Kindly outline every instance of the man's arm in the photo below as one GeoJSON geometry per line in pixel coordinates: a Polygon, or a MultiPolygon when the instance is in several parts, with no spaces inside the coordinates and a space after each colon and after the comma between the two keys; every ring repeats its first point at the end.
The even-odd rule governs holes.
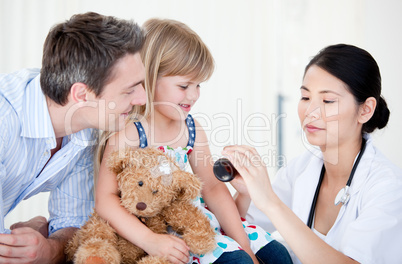
{"type": "Polygon", "coordinates": [[[54,248],[55,253],[53,257],[54,261],[49,263],[65,263],[66,259],[65,255],[64,250],[69,240],[73,237],[74,234],[78,229],[79,228],[69,227],[57,231],[52,234],[48,239],[49,241],[53,241],[49,244],[53,244],[52,248],[54,248]]]}
{"type": "Polygon", "coordinates": [[[50,248],[54,248],[49,252],[54,252],[56,256],[49,256],[48,259],[54,263],[63,263],[65,258],[63,253],[65,246],[68,241],[72,236],[77,229],[78,228],[65,228],[55,232],[48,238],[48,223],[46,218],[42,216],[37,216],[25,222],[19,222],[11,225],[10,229],[12,230],[25,227],[29,227],[37,231],[50,241],[50,248]],[[71,231],[72,234],[70,234],[70,229],[71,231]]]}

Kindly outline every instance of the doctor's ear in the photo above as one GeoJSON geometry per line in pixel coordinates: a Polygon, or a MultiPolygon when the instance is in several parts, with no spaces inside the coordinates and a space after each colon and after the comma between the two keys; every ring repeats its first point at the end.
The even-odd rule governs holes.
{"type": "Polygon", "coordinates": [[[376,108],[377,102],[375,98],[374,97],[370,97],[366,99],[366,101],[359,106],[359,111],[358,122],[362,124],[363,124],[369,121],[373,115],[376,108]]]}
{"type": "Polygon", "coordinates": [[[83,83],[79,82],[73,84],[70,90],[70,95],[72,100],[77,103],[80,102],[86,102],[88,98],[88,93],[90,93],[90,92],[87,85],[83,83]]]}

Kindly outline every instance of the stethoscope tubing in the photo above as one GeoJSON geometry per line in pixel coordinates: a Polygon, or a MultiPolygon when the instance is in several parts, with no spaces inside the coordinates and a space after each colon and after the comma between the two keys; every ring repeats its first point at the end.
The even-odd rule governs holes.
{"type": "MultiPolygon", "coordinates": [[[[338,194],[335,200],[335,205],[339,204],[340,202],[344,204],[344,206],[347,202],[349,197],[349,188],[351,185],[351,183],[358,165],[365,150],[366,146],[366,140],[363,136],[362,141],[361,149],[357,158],[353,166],[347,182],[345,187],[340,190],[340,192],[344,192],[345,193],[341,196],[343,197],[338,198],[338,194]]],[[[314,217],[317,202],[321,186],[324,176],[325,172],[325,168],[324,163],[321,170],[321,171],[319,180],[316,189],[312,203],[307,224],[308,228],[312,228],[312,224],[314,217]]]]}

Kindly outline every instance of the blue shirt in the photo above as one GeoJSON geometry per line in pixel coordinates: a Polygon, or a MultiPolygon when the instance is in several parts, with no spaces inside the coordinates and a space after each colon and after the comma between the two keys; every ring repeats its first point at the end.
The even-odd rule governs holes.
{"type": "Polygon", "coordinates": [[[10,74],[0,74],[0,226],[0,233],[7,233],[11,231],[4,228],[4,217],[21,201],[41,192],[50,192],[48,207],[49,213],[49,234],[66,227],[79,227],[86,221],[94,206],[93,189],[93,154],[99,131],[92,129],[86,129],[64,137],[62,141],[61,149],[51,157],[51,149],[56,148],[56,140],[45,97],[40,86],[38,69],[26,69],[10,74]]]}

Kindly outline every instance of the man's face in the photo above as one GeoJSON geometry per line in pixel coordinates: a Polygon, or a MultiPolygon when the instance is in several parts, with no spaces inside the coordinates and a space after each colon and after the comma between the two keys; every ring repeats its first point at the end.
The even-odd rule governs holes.
{"type": "Polygon", "coordinates": [[[94,99],[98,101],[98,115],[97,119],[89,122],[94,122],[92,127],[107,131],[119,131],[124,129],[126,120],[125,120],[134,105],[144,105],[146,102],[146,94],[143,86],[143,82],[145,77],[145,70],[139,53],[127,55],[119,60],[114,67],[112,79],[104,88],[100,96],[94,99]]]}

